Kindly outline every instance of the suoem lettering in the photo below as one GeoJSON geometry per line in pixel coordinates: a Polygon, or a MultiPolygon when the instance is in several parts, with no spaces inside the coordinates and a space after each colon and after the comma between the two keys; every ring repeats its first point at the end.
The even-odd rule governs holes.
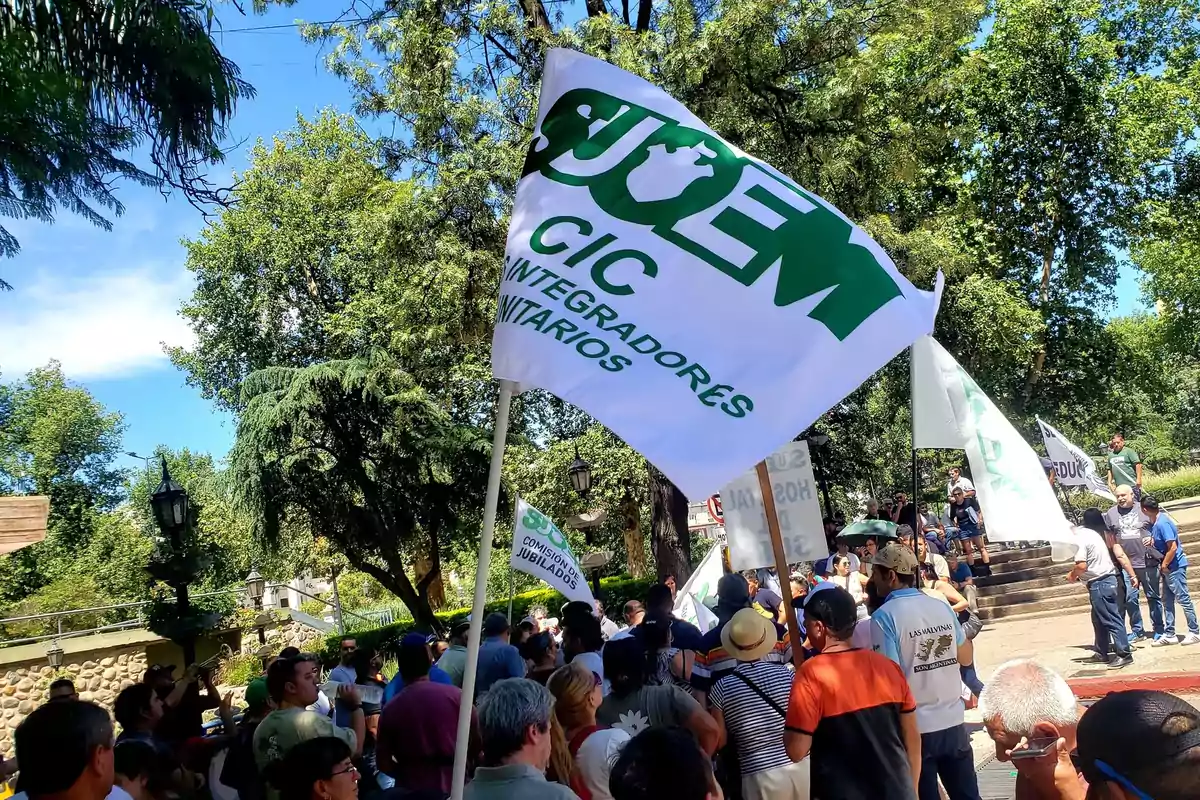
{"type": "MultiPolygon", "coordinates": [[[[594,89],[572,89],[561,96],[550,109],[528,151],[522,174],[537,173],[562,184],[587,188],[594,201],[609,216],[641,226],[748,287],[779,263],[773,303],[781,307],[824,293],[808,314],[841,341],[902,291],[869,249],[855,239],[854,227],[843,216],[774,171],[734,151],[716,135],[684,126],[665,115],[594,89]]],[[[617,241],[609,232],[579,248],[580,242],[593,234],[593,225],[580,217],[553,217],[537,228],[530,244],[536,252],[548,255],[579,247],[565,263],[573,267],[617,241]]],[[[631,284],[605,284],[595,278],[598,261],[592,261],[593,279],[605,292],[632,294],[631,284]]],[[[658,267],[641,252],[644,276],[655,277],[658,267]]]]}

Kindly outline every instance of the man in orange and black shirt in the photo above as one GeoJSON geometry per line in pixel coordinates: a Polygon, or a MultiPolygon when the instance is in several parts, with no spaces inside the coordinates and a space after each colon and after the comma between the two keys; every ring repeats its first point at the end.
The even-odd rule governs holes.
{"type": "Polygon", "coordinates": [[[794,762],[812,755],[811,780],[812,796],[827,800],[915,800],[921,761],[921,740],[914,714],[916,705],[905,677],[897,664],[880,654],[852,647],[851,638],[857,621],[855,600],[842,588],[832,586],[811,592],[805,601],[804,617],[810,643],[820,654],[805,661],[795,676],[787,710],[785,743],[788,754],[794,762]]]}

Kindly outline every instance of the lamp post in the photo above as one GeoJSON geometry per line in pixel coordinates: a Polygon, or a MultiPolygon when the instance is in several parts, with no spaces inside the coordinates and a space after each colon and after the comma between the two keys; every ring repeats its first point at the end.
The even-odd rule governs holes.
{"type": "Polygon", "coordinates": [[[580,457],[577,442],[575,448],[575,458],[568,470],[568,476],[574,490],[582,498],[586,499],[591,489],[592,479],[591,465],[580,457]]]}
{"type": "MultiPolygon", "coordinates": [[[[189,499],[187,491],[171,477],[164,457],[162,461],[162,477],[160,483],[150,498],[151,507],[157,524],[170,541],[172,548],[172,556],[176,558],[181,557],[184,536],[188,522],[189,506],[189,499]]],[[[176,612],[179,620],[186,620],[190,615],[190,604],[187,580],[179,580],[175,587],[176,597],[176,612]]],[[[195,662],[195,646],[194,635],[187,635],[181,643],[185,663],[189,665],[195,662]]]]}
{"type": "Polygon", "coordinates": [[[834,515],[825,474],[825,467],[821,449],[827,445],[829,441],[828,434],[816,433],[806,438],[810,446],[814,460],[816,476],[823,498],[826,516],[831,519],[834,515]]]}
{"type": "MultiPolygon", "coordinates": [[[[568,476],[574,491],[585,501],[591,489],[592,479],[591,465],[580,457],[576,441],[575,446],[575,458],[568,469],[568,476]]],[[[592,540],[591,528],[584,530],[586,544],[591,545],[592,540]]]]}
{"type": "Polygon", "coordinates": [[[49,666],[56,671],[62,667],[65,653],[59,641],[55,638],[51,644],[46,653],[49,666]]]}
{"type": "Polygon", "coordinates": [[[263,599],[265,592],[265,579],[260,575],[256,569],[252,569],[251,573],[247,577],[245,582],[247,595],[254,609],[261,609],[263,599]]]}

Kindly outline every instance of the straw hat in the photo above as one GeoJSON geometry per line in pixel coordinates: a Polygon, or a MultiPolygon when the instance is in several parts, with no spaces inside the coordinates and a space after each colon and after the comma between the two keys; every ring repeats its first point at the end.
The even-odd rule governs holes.
{"type": "Polygon", "coordinates": [[[774,648],[778,641],[778,636],[775,624],[750,607],[739,611],[725,624],[721,631],[721,642],[725,651],[738,661],[756,661],[774,648]]]}

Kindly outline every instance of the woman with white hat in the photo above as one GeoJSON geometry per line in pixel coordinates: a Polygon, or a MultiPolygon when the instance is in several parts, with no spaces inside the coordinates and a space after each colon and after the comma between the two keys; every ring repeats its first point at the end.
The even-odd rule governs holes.
{"type": "Polygon", "coordinates": [[[772,652],[778,640],[777,626],[752,609],[744,609],[734,614],[721,630],[722,646],[738,663],[733,672],[718,680],[708,695],[712,713],[720,728],[722,745],[729,739],[738,751],[744,800],[809,800],[809,763],[807,759],[796,763],[791,762],[784,745],[784,726],[792,679],[792,672],[783,664],[763,660],[763,656],[772,652]]]}

